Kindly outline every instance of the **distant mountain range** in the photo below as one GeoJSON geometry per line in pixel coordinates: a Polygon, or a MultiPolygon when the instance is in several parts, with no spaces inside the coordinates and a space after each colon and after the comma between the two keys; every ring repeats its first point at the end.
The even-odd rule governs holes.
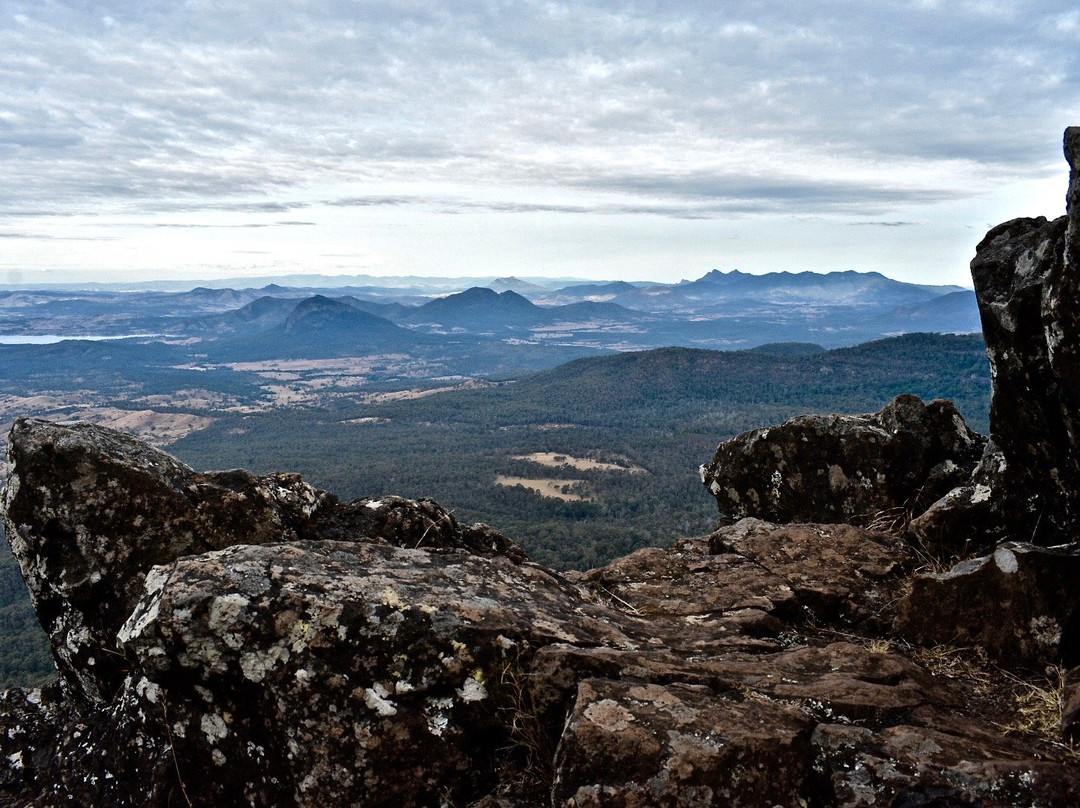
{"type": "Polygon", "coordinates": [[[726,349],[781,342],[809,342],[832,348],[906,332],[976,333],[981,329],[973,291],[959,287],[906,284],[875,273],[773,273],[761,275],[713,270],[699,279],[674,284],[613,282],[573,284],[554,289],[509,277],[435,297],[424,287],[400,287],[398,295],[371,295],[358,288],[311,290],[273,284],[257,289],[215,289],[200,287],[180,292],[39,289],[0,291],[0,335],[52,334],[64,336],[159,334],[174,339],[199,340],[212,353],[221,353],[209,343],[228,342],[228,355],[308,357],[353,355],[358,352],[409,350],[429,345],[431,336],[563,348],[582,352],[637,350],[672,345],[726,349]]]}

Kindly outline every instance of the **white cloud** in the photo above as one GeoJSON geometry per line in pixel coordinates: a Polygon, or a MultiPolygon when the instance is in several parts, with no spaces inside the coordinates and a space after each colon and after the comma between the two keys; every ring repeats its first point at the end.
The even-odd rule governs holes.
{"type": "Polygon", "coordinates": [[[482,189],[519,192],[518,213],[627,213],[685,219],[766,214],[864,214],[878,221],[924,220],[927,206],[982,193],[1023,177],[1042,176],[1058,159],[1057,136],[1066,123],[1080,121],[1080,77],[1075,35],[1080,17],[1067,2],[877,2],[764,0],[733,13],[721,4],[701,2],[443,2],[191,2],[13,3],[0,26],[0,218],[25,211],[147,215],[170,209],[211,211],[229,203],[255,217],[260,203],[285,210],[337,195],[366,198],[372,186],[397,185],[401,196],[427,201],[425,182],[457,188],[443,209],[510,210],[511,202],[485,203],[482,189]],[[526,196],[537,190],[559,197],[536,203],[526,196]]]}

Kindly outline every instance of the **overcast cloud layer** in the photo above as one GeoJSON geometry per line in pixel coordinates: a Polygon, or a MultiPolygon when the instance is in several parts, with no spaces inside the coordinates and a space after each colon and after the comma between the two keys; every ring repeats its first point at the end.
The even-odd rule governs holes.
{"type": "Polygon", "coordinates": [[[431,274],[538,274],[675,279],[721,269],[875,269],[908,279],[963,283],[967,257],[987,226],[1011,216],[1062,213],[1065,167],[1059,147],[1063,126],[1080,122],[1080,12],[1072,2],[797,0],[749,2],[347,2],[343,0],[67,2],[0,2],[0,281],[152,276],[220,277],[275,270],[431,274]]]}

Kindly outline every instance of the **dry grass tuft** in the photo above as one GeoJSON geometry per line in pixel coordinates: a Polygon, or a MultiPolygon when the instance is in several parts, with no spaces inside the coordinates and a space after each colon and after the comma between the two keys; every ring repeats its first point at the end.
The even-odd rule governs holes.
{"type": "Polygon", "coordinates": [[[1074,749],[1062,741],[1061,724],[1067,696],[1067,670],[1060,666],[1048,666],[1042,674],[1021,675],[1002,668],[990,661],[982,647],[967,647],[937,646],[930,648],[909,648],[910,655],[933,675],[953,679],[970,688],[973,696],[987,709],[994,708],[999,717],[994,723],[1005,735],[1020,735],[1039,740],[1058,749],[1080,755],[1080,749],[1074,749]]]}
{"type": "Polygon", "coordinates": [[[1066,700],[1066,670],[1060,666],[1048,666],[1045,672],[1045,678],[1032,680],[1022,679],[1006,672],[1004,674],[1010,683],[1016,710],[1016,719],[1000,727],[1007,733],[1034,735],[1061,743],[1061,722],[1066,700]]]}

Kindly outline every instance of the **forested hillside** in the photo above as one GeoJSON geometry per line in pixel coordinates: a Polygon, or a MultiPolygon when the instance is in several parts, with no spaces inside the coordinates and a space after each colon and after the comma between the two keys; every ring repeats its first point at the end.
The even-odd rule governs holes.
{"type": "Polygon", "coordinates": [[[54,670],[52,659],[47,640],[39,625],[18,565],[10,551],[2,528],[0,524],[0,688],[33,686],[39,684],[52,675],[54,670]]]}
{"type": "MultiPolygon", "coordinates": [[[[166,448],[197,469],[245,467],[258,472],[298,470],[312,483],[346,498],[393,494],[412,498],[433,497],[452,510],[461,522],[485,521],[524,545],[534,559],[558,568],[590,568],[641,546],[666,544],[676,537],[710,532],[716,518],[715,506],[700,484],[697,467],[710,459],[718,442],[742,430],[775,423],[802,412],[870,412],[901,392],[953,399],[974,428],[986,432],[990,385],[985,349],[980,337],[915,334],[827,352],[808,344],[779,344],[752,351],[726,352],[671,348],[579,360],[517,381],[474,390],[456,390],[418,398],[387,397],[381,403],[315,408],[293,406],[257,414],[216,413],[217,421],[166,448]]],[[[16,565],[5,545],[0,550],[0,684],[32,684],[52,671],[51,659],[16,565]]]]}
{"type": "Polygon", "coordinates": [[[719,441],[746,429],[776,423],[802,412],[874,412],[899,392],[953,399],[975,429],[986,432],[990,385],[988,364],[980,337],[915,334],[827,352],[797,344],[737,353],[671,348],[579,360],[522,380],[485,389],[447,392],[429,397],[309,410],[290,409],[255,415],[231,415],[173,445],[170,450],[197,469],[243,466],[256,471],[295,470],[314,484],[348,498],[364,495],[430,496],[452,509],[461,521],[485,521],[522,543],[536,560],[558,567],[591,567],[639,547],[711,530],[716,508],[701,488],[697,467],[710,459],[719,441]],[[583,468],[580,460],[598,461],[625,469],[583,468]]]}

